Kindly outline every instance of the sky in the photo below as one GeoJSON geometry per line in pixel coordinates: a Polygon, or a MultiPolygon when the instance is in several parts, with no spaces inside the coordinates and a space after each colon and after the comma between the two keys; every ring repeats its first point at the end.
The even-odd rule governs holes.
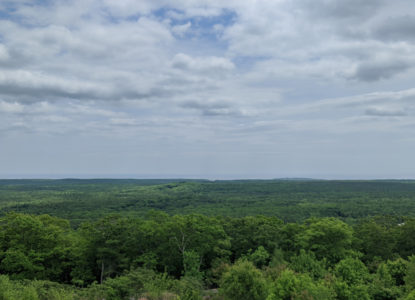
{"type": "Polygon", "coordinates": [[[303,177],[337,179],[415,178],[415,9],[411,0],[271,0],[177,0],[173,1],[151,0],[0,0],[0,178],[17,178],[109,177],[118,178],[202,178],[215,179],[303,177]]]}

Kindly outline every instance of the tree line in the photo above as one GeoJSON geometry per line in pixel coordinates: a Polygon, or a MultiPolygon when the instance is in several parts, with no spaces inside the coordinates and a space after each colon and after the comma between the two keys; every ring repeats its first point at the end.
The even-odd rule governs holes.
{"type": "Polygon", "coordinates": [[[415,299],[415,219],[390,216],[382,216],[365,219],[352,226],[336,218],[311,218],[301,223],[289,223],[272,216],[224,217],[212,217],[196,214],[170,216],[164,212],[151,211],[144,217],[128,217],[117,215],[110,215],[95,221],[84,222],[74,230],[67,220],[47,215],[34,215],[11,212],[0,218],[0,295],[0,299],[200,299],[256,300],[297,299],[415,299]]]}

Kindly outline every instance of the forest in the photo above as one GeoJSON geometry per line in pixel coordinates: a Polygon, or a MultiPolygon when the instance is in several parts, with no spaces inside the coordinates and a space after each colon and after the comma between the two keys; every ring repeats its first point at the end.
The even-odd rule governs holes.
{"type": "Polygon", "coordinates": [[[150,180],[103,179],[89,180],[68,179],[64,180],[0,180],[0,214],[12,211],[33,214],[47,214],[69,220],[72,226],[76,226],[85,221],[96,220],[114,212],[125,216],[144,217],[150,210],[163,211],[170,215],[198,213],[209,216],[225,216],[240,217],[256,215],[275,216],[286,222],[300,222],[312,217],[336,217],[351,225],[362,218],[380,215],[415,216],[415,181],[386,181],[382,180],[372,181],[287,180],[249,180],[227,181],[185,180],[150,180]]]}
{"type": "Polygon", "coordinates": [[[415,299],[415,250],[414,181],[350,181],[272,180],[266,181],[108,180],[1,180],[0,188],[0,299],[127,299],[170,300],[201,299],[224,300],[329,299],[415,299]]]}

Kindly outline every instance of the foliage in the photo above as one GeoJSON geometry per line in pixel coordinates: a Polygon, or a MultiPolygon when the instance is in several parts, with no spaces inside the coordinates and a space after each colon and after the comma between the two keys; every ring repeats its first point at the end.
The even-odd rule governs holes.
{"type": "MultiPolygon", "coordinates": [[[[67,219],[76,226],[85,221],[96,220],[109,214],[120,213],[126,216],[144,216],[151,210],[165,211],[171,215],[196,213],[213,216],[225,216],[238,217],[259,215],[274,216],[287,222],[301,222],[311,217],[337,217],[349,223],[355,223],[366,217],[377,215],[415,216],[415,181],[361,181],[273,180],[206,181],[202,180],[164,180],[96,179],[86,180],[67,179],[63,180],[0,180],[0,213],[14,211],[35,214],[47,214],[67,219]]],[[[409,256],[411,243],[402,245],[404,251],[409,251],[404,255],[409,256]]],[[[270,254],[274,251],[267,246],[263,245],[270,254]]],[[[270,230],[266,230],[265,234],[273,235],[270,230]]],[[[249,248],[241,251],[245,254],[249,248]]]]}
{"type": "Polygon", "coordinates": [[[408,260],[405,277],[404,278],[405,284],[405,288],[409,291],[415,290],[415,255],[409,257],[408,260]]]}
{"type": "Polygon", "coordinates": [[[311,251],[315,254],[316,258],[320,260],[325,258],[329,263],[333,264],[346,257],[350,253],[352,242],[352,235],[353,233],[352,228],[340,220],[332,218],[324,218],[322,219],[311,219],[307,221],[305,230],[302,231],[297,235],[298,243],[303,249],[311,251]]]}
{"type": "Polygon", "coordinates": [[[269,261],[270,256],[263,246],[259,246],[253,253],[249,253],[245,256],[242,257],[252,262],[257,268],[261,268],[267,265],[269,261]]]}
{"type": "Polygon", "coordinates": [[[361,223],[355,228],[355,232],[354,234],[356,238],[355,243],[356,243],[355,247],[364,254],[363,260],[368,262],[373,260],[377,258],[384,260],[393,258],[395,254],[396,242],[397,238],[395,233],[396,231],[395,226],[391,227],[388,226],[379,222],[381,220],[373,219],[369,219],[361,223]]]}
{"type": "Polygon", "coordinates": [[[395,286],[400,286],[404,285],[404,277],[406,273],[407,269],[407,261],[401,258],[399,258],[393,261],[387,259],[386,263],[387,267],[392,277],[395,286]]]}
{"type": "Polygon", "coordinates": [[[402,288],[395,285],[396,282],[392,276],[391,271],[386,263],[382,262],[378,267],[376,274],[374,274],[372,283],[369,288],[370,294],[371,294],[371,298],[376,299],[399,299],[402,293],[402,288]]]}
{"type": "Polygon", "coordinates": [[[267,300],[273,300],[306,299],[319,299],[323,300],[328,299],[335,299],[335,295],[333,290],[332,290],[322,282],[317,282],[313,281],[309,275],[305,274],[295,274],[292,270],[286,269],[280,275],[277,279],[272,285],[267,300]]]}
{"type": "Polygon", "coordinates": [[[415,290],[414,290],[408,294],[406,298],[405,296],[405,300],[415,300],[415,290]]]}
{"type": "Polygon", "coordinates": [[[202,280],[203,276],[203,275],[200,271],[200,256],[194,251],[185,251],[183,254],[184,276],[186,277],[190,277],[195,279],[202,280]]]}
{"type": "Polygon", "coordinates": [[[349,285],[364,284],[369,278],[369,273],[367,267],[358,259],[353,258],[349,257],[342,260],[335,266],[335,275],[349,285]]]}
{"type": "Polygon", "coordinates": [[[0,299],[54,299],[58,300],[85,299],[162,299],[166,300],[281,299],[413,299],[415,286],[415,220],[413,216],[415,184],[411,181],[301,181],[297,182],[273,180],[269,181],[147,181],[124,180],[0,181],[0,235],[0,279],[0,299]],[[386,212],[394,216],[369,216],[386,212]]]}
{"type": "Polygon", "coordinates": [[[223,274],[221,285],[221,293],[224,295],[225,299],[232,300],[261,300],[265,299],[267,292],[266,283],[261,272],[255,268],[255,267],[251,262],[244,260],[240,260],[235,263],[227,272],[223,274]]]}
{"type": "Polygon", "coordinates": [[[316,279],[323,278],[326,273],[325,260],[321,261],[317,260],[313,252],[307,252],[303,249],[301,249],[299,255],[295,255],[291,257],[291,262],[289,266],[294,271],[301,273],[308,273],[312,278],[316,279]]]}
{"type": "Polygon", "coordinates": [[[16,279],[48,279],[58,281],[68,281],[67,270],[71,267],[72,261],[70,228],[67,221],[46,215],[34,216],[15,213],[10,213],[0,219],[0,270],[5,273],[16,279]]]}

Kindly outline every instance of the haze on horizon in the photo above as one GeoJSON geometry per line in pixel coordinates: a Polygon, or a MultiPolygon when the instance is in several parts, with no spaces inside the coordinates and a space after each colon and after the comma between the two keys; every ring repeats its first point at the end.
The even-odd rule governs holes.
{"type": "Polygon", "coordinates": [[[412,0],[354,0],[279,0],[275,1],[235,0],[226,1],[214,0],[177,1],[135,0],[2,0],[0,4],[0,178],[79,177],[206,178],[210,179],[303,177],[341,179],[415,178],[413,153],[415,148],[415,13],[412,0]]]}

